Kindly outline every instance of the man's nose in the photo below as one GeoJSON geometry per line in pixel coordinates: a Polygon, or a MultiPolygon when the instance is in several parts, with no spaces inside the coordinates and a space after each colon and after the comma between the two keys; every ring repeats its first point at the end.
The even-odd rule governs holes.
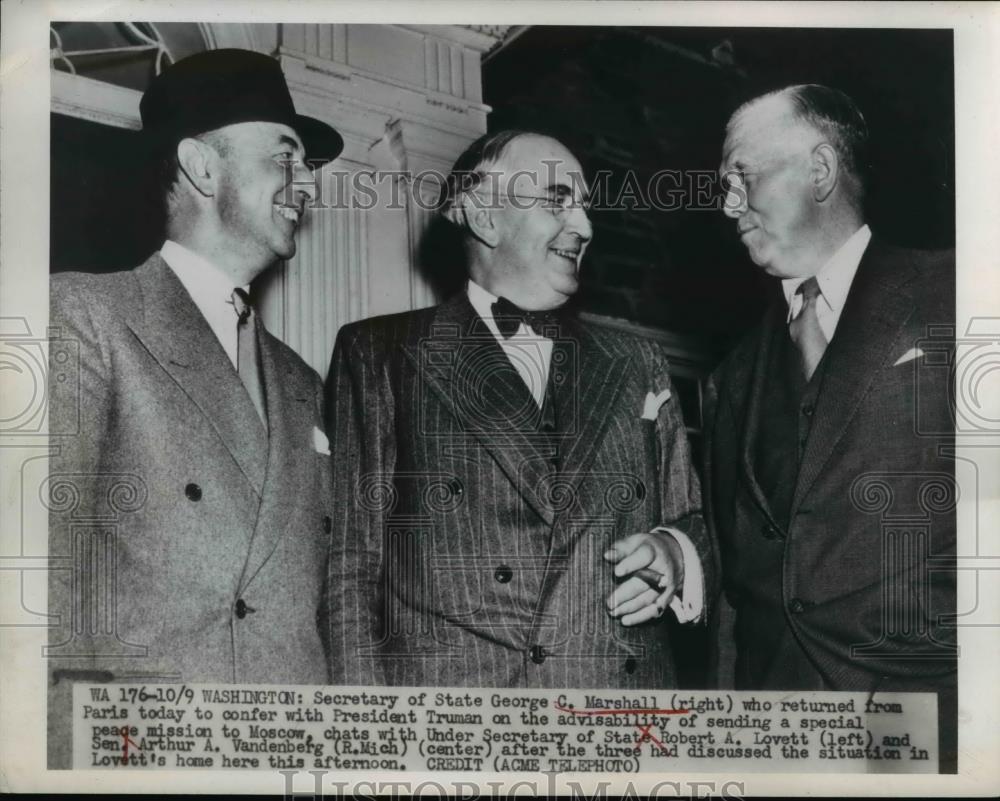
{"type": "Polygon", "coordinates": [[[318,192],[317,182],[315,173],[302,160],[295,160],[293,163],[293,169],[292,182],[290,186],[292,192],[296,194],[300,193],[306,195],[309,203],[316,199],[318,192]]]}
{"type": "Polygon", "coordinates": [[[583,204],[581,203],[574,203],[569,212],[566,225],[566,229],[580,237],[583,243],[589,242],[593,235],[593,231],[591,222],[583,204]]]}
{"type": "Polygon", "coordinates": [[[725,215],[733,219],[737,219],[745,213],[747,206],[746,189],[741,185],[735,184],[731,184],[727,189],[724,197],[723,208],[725,215]]]}

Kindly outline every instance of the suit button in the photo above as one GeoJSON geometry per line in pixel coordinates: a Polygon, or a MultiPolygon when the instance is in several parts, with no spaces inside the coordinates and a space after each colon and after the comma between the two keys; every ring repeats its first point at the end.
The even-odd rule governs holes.
{"type": "Polygon", "coordinates": [[[529,656],[533,662],[540,665],[545,661],[546,657],[544,647],[540,645],[533,645],[529,651],[529,656]]]}
{"type": "Polygon", "coordinates": [[[464,493],[464,488],[461,482],[457,479],[452,479],[448,485],[449,490],[454,497],[461,497],[464,493]]]}
{"type": "Polygon", "coordinates": [[[257,610],[250,606],[241,598],[237,600],[235,607],[235,614],[238,619],[244,619],[248,613],[253,613],[257,610]]]}
{"type": "Polygon", "coordinates": [[[802,613],[805,609],[805,604],[802,600],[797,598],[794,598],[790,600],[788,607],[790,612],[794,614],[798,614],[802,613]]]}
{"type": "Polygon", "coordinates": [[[805,403],[801,408],[802,414],[807,417],[811,417],[814,411],[814,406],[810,403],[805,403]]]}
{"type": "Polygon", "coordinates": [[[202,497],[202,490],[198,484],[190,483],[185,486],[185,494],[188,499],[194,502],[200,501],[202,497]]]}
{"type": "Polygon", "coordinates": [[[627,674],[633,674],[637,667],[637,663],[636,659],[632,657],[628,657],[625,661],[624,665],[624,669],[627,674]]]}
{"type": "Polygon", "coordinates": [[[781,533],[777,527],[770,524],[766,524],[761,528],[761,533],[764,538],[771,540],[778,539],[781,537],[781,533]]]}
{"type": "Polygon", "coordinates": [[[324,533],[329,534],[332,528],[332,523],[331,519],[329,515],[323,517],[323,529],[324,533]]]}
{"type": "Polygon", "coordinates": [[[508,566],[502,565],[497,567],[494,573],[494,577],[496,581],[502,584],[505,584],[511,581],[513,573],[512,569],[508,566]]]}

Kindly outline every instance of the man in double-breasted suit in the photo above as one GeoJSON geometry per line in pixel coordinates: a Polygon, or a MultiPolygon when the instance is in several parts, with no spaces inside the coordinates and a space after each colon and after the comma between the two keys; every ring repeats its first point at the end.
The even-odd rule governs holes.
{"type": "Polygon", "coordinates": [[[706,482],[713,526],[719,541],[726,596],[735,613],[732,641],[724,631],[721,672],[740,689],[775,689],[933,692],[939,697],[941,768],[954,770],[956,721],[955,570],[954,461],[948,457],[951,423],[947,364],[954,335],[954,262],[952,254],[896,249],[874,237],[863,218],[865,121],[851,100],[838,91],[810,84],[789,88],[753,100],[734,113],[727,128],[721,172],[729,187],[725,206],[754,262],[781,282],[782,296],[714,374],[709,391],[706,482]]]}
{"type": "Polygon", "coordinates": [[[505,130],[479,139],[455,162],[444,213],[463,235],[470,282],[465,290],[438,307],[345,325],[337,340],[327,385],[337,498],[329,585],[336,589],[330,636],[335,683],[444,686],[637,688],[674,686],[675,670],[663,614],[669,603],[683,621],[699,618],[711,561],[683,423],[664,357],[651,343],[582,323],[561,310],[577,288],[580,259],[591,236],[580,164],[562,144],[548,137],[505,130]]]}
{"type": "MultiPolygon", "coordinates": [[[[51,323],[55,330],[53,353],[79,353],[79,381],[52,381],[50,504],[50,612],[56,617],[50,640],[49,758],[51,767],[69,767],[70,704],[73,681],[326,683],[328,675],[320,604],[332,511],[330,459],[322,419],[322,385],[316,372],[263,328],[246,295],[250,281],[278,260],[294,256],[296,230],[316,187],[303,159],[331,160],[343,145],[332,127],[296,115],[279,64],[267,55],[220,49],[179,61],[154,80],[142,99],[143,137],[163,162],[167,238],[160,251],[134,270],[103,275],[59,274],[51,281],[51,323]]],[[[53,355],[53,375],[67,372],[53,355]]]]}

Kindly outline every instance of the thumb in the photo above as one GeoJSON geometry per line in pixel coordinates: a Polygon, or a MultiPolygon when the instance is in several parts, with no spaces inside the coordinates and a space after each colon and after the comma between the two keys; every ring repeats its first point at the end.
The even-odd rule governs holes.
{"type": "Polygon", "coordinates": [[[603,556],[608,562],[616,563],[627,556],[635,550],[636,546],[635,540],[642,537],[644,535],[636,533],[620,539],[614,542],[608,550],[604,552],[603,556]]]}

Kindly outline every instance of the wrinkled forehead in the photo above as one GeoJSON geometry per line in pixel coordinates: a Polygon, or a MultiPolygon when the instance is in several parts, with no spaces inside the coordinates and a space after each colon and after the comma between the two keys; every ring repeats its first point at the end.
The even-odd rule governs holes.
{"type": "Polygon", "coordinates": [[[586,196],[588,189],[582,167],[570,151],[555,139],[534,135],[525,135],[513,140],[492,169],[516,192],[564,191],[580,196],[586,196]]]}

